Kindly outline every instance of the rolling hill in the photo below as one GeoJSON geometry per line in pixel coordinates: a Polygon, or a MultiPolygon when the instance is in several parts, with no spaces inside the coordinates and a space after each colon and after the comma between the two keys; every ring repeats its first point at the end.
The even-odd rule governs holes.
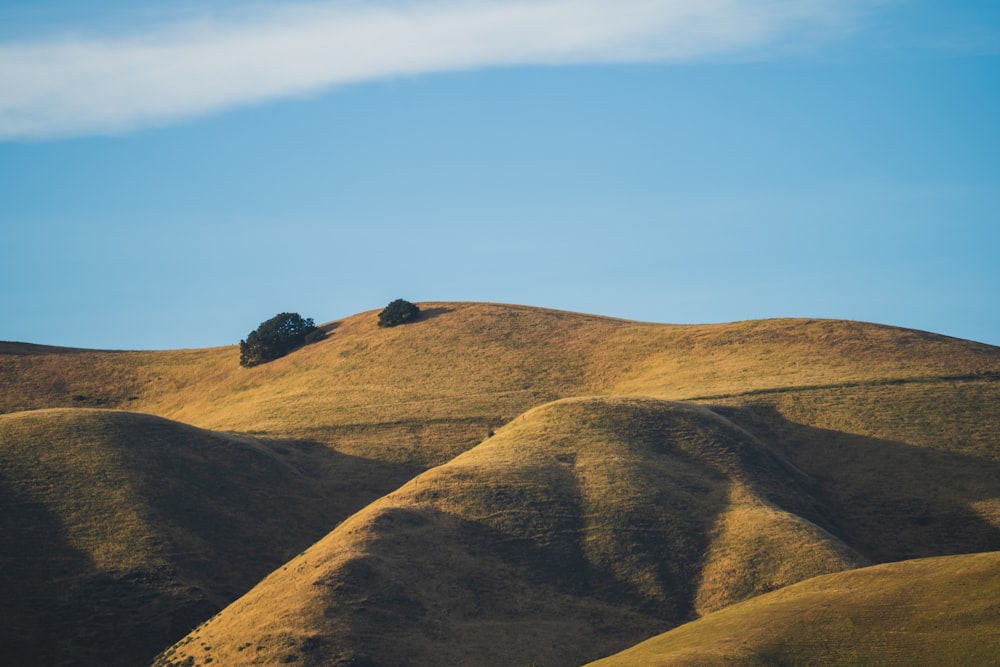
{"type": "Polygon", "coordinates": [[[863,560],[828,532],[775,504],[809,508],[811,504],[796,473],[761,443],[705,409],[647,398],[568,399],[529,411],[478,447],[424,474],[360,512],[195,632],[159,664],[203,664],[207,658],[235,665],[252,648],[250,664],[272,664],[293,659],[300,664],[577,664],[613,645],[629,645],[655,630],[692,619],[697,600],[739,598],[818,574],[855,567],[863,560]],[[720,542],[762,565],[735,578],[729,563],[718,563],[726,575],[702,577],[705,553],[720,542]]]}
{"type": "Polygon", "coordinates": [[[240,368],[237,347],[150,352],[76,350],[0,343],[0,487],[12,538],[0,555],[11,568],[8,633],[0,645],[62,665],[134,644],[132,656],[160,654],[158,664],[367,664],[574,665],[597,659],[702,616],[705,621],[763,594],[821,575],[889,561],[1000,550],[1000,348],[928,333],[855,322],[787,319],[712,325],[648,324],[520,306],[433,302],[418,323],[381,330],[372,311],[324,325],[325,339],[258,368],[240,368]],[[89,617],[84,599],[106,600],[100,615],[89,617]],[[30,559],[52,542],[51,558],[30,559]],[[191,629],[232,601],[207,624],[191,629]]]}
{"type": "Polygon", "coordinates": [[[0,598],[0,662],[7,664],[75,664],[134,665],[150,661],[157,651],[246,590],[267,573],[321,537],[343,513],[345,503],[359,504],[378,495],[377,484],[393,485],[383,465],[373,480],[369,464],[308,443],[269,441],[215,433],[149,415],[121,411],[63,408],[0,415],[0,498],[3,506],[0,548],[0,598]]]}
{"type": "Polygon", "coordinates": [[[252,370],[238,366],[238,347],[156,352],[52,351],[9,344],[0,347],[0,412],[48,407],[108,407],[147,412],[208,429],[315,440],[348,454],[425,466],[441,464],[478,443],[485,433],[531,408],[559,398],[604,394],[649,396],[677,401],[782,389],[867,383],[994,379],[1000,375],[1000,354],[991,346],[920,332],[853,322],[805,320],[774,320],[716,325],[668,325],[640,323],[521,306],[425,303],[423,320],[397,328],[379,328],[375,311],[326,324],[327,339],[252,370]]]}
{"type": "Polygon", "coordinates": [[[1000,651],[1000,604],[1000,553],[994,552],[892,563],[818,577],[735,605],[654,638],[611,657],[590,663],[590,667],[652,667],[669,666],[848,664],[900,666],[930,665],[995,665],[1000,651]]]}

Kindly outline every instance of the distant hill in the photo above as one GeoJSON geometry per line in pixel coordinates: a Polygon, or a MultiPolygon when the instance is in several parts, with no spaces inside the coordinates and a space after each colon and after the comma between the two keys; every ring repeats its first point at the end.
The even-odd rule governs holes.
{"type": "Polygon", "coordinates": [[[325,325],[327,339],[252,370],[238,366],[238,347],[156,352],[79,352],[71,354],[0,354],[0,411],[7,412],[43,407],[104,407],[143,411],[209,429],[322,441],[344,453],[427,466],[439,464],[475,445],[487,431],[538,405],[561,398],[599,394],[644,395],[677,401],[800,387],[1000,376],[1000,355],[995,347],[921,332],[863,323],[825,320],[766,320],[717,325],[670,325],[641,323],[521,306],[466,303],[424,303],[424,320],[400,327],[378,328],[376,310],[325,325]]]}
{"type": "Polygon", "coordinates": [[[800,665],[804,664],[914,666],[961,665],[971,667],[996,665],[1000,650],[1000,613],[996,607],[1000,596],[1000,553],[995,552],[894,563],[818,577],[736,605],[656,637],[609,658],[592,663],[590,667],[632,667],[742,665],[800,665]]]}
{"type": "Polygon", "coordinates": [[[257,368],[240,367],[238,348],[117,353],[0,342],[0,492],[7,539],[0,547],[7,600],[0,649],[30,664],[137,663],[191,632],[159,657],[165,664],[267,664],[288,659],[302,664],[409,665],[576,665],[608,655],[701,616],[706,620],[750,598],[820,575],[888,561],[1000,550],[1000,348],[923,332],[857,322],[783,319],[712,325],[649,324],[521,306],[428,302],[420,322],[379,329],[376,310],[323,325],[327,338],[257,368]],[[208,624],[195,627],[236,599],[208,624]]]}

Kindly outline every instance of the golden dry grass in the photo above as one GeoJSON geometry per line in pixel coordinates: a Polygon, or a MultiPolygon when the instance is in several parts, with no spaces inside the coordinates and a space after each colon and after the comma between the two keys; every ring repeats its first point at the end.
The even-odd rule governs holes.
{"type": "Polygon", "coordinates": [[[667,667],[729,665],[853,665],[922,666],[960,665],[971,667],[996,665],[1000,650],[1000,553],[995,552],[899,562],[818,577],[732,606],[654,638],[608,658],[590,664],[594,667],[667,667]]]}
{"type": "Polygon", "coordinates": [[[840,321],[784,320],[684,326],[641,323],[527,307],[468,303],[421,303],[427,316],[417,323],[389,329],[378,328],[374,311],[330,323],[327,339],[253,370],[239,367],[237,347],[159,352],[74,352],[63,354],[16,354],[0,349],[0,411],[8,412],[39,407],[97,406],[140,410],[209,429],[318,440],[346,453],[421,465],[440,464],[476,444],[485,432],[533,407],[558,398],[599,394],[633,394],[680,400],[793,387],[925,378],[1000,374],[1000,351],[990,346],[877,325],[840,321]]]}
{"type": "Polygon", "coordinates": [[[729,503],[718,518],[710,534],[707,548],[702,558],[701,571],[695,601],[695,611],[701,616],[753,596],[771,591],[812,576],[818,572],[834,572],[858,566],[865,562],[858,554],[821,528],[797,515],[764,502],[741,485],[734,485],[730,493],[729,503]]]}
{"type": "MultiPolygon", "coordinates": [[[[140,589],[220,606],[301,546],[294,512],[304,512],[317,535],[347,520],[302,556],[288,563],[162,659],[264,665],[296,656],[307,664],[517,664],[571,665],[611,652],[678,623],[822,572],[905,558],[1000,549],[1000,348],[919,332],[856,322],[786,319],[711,325],[648,324],[520,306],[431,302],[422,321],[391,329],[378,329],[374,310],[328,324],[327,338],[259,368],[240,368],[237,347],[155,352],[103,352],[0,343],[0,414],[6,452],[0,493],[34,521],[9,523],[27,541],[8,550],[8,562],[19,566],[49,533],[62,545],[50,563],[75,577],[101,575],[108,599],[121,591],[122,573],[169,573],[140,589]],[[210,432],[106,408],[140,411],[214,431],[210,432]],[[24,446],[21,419],[47,447],[24,446]],[[182,594],[193,576],[200,591],[189,599],[182,594]],[[376,502],[423,469],[428,472],[376,502]]],[[[9,636],[37,639],[13,604],[9,636]]],[[[114,627],[130,609],[108,607],[97,627],[114,627]]],[[[41,566],[26,570],[25,582],[60,580],[41,566]]],[[[76,628],[71,604],[54,628],[76,628]]],[[[62,654],[72,660],[81,643],[62,641],[62,654]]]]}
{"type": "Polygon", "coordinates": [[[158,664],[206,664],[209,658],[222,664],[267,664],[295,660],[298,664],[465,665],[543,664],[574,665],[695,616],[700,600],[735,600],[812,576],[857,566],[861,559],[832,535],[763,499],[764,494],[798,504],[805,502],[795,474],[762,443],[705,409],[648,398],[567,399],[529,411],[473,450],[431,470],[357,514],[165,654],[158,664]],[[760,559],[760,568],[736,572],[725,552],[731,548],[760,559]],[[770,530],[764,542],[755,531],[764,523],[770,530]],[[750,516],[756,521],[745,524],[736,519],[750,516]]]}
{"type": "Polygon", "coordinates": [[[1000,382],[947,382],[943,383],[815,390],[735,400],[714,408],[734,422],[756,434],[816,483],[816,496],[823,504],[824,523],[873,562],[878,562],[997,549],[1000,544],[1000,492],[996,486],[1000,475],[1000,382]]]}

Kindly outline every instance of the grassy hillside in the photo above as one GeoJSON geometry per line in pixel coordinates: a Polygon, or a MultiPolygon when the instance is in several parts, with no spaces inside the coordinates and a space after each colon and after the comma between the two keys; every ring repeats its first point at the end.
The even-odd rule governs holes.
{"type": "MultiPolygon", "coordinates": [[[[626,644],[657,626],[665,628],[809,577],[903,555],[970,552],[1000,547],[1000,518],[992,508],[1000,493],[1000,470],[989,459],[935,451],[932,441],[909,445],[790,424],[769,410],[718,408],[726,417],[704,407],[637,398],[567,399],[527,412],[475,449],[427,473],[358,514],[164,655],[161,664],[205,664],[207,658],[261,665],[294,658],[305,664],[512,664],[575,665],[600,655],[602,647],[626,644]],[[846,456],[841,440],[861,448],[846,456]]],[[[974,427],[953,432],[953,438],[983,432],[974,427]]]]}
{"type": "Polygon", "coordinates": [[[786,320],[691,326],[648,324],[520,306],[423,303],[424,320],[397,328],[379,329],[375,311],[327,324],[327,339],[252,370],[239,367],[237,347],[160,352],[86,352],[44,353],[11,345],[0,349],[0,410],[7,412],[40,407],[114,407],[144,411],[210,429],[321,441],[344,453],[421,465],[438,465],[476,444],[490,430],[533,407],[558,398],[600,394],[633,394],[680,400],[793,387],[933,378],[1000,375],[1000,351],[993,347],[924,333],[855,322],[786,320]]]}
{"type": "Polygon", "coordinates": [[[788,319],[705,325],[648,324],[520,306],[432,302],[418,323],[379,329],[374,310],[324,325],[326,339],[256,368],[239,367],[237,347],[153,352],[88,351],[0,342],[0,500],[9,541],[1,550],[9,598],[0,650],[50,664],[115,655],[150,655],[259,581],[270,570],[271,576],[163,657],[165,663],[267,664],[294,656],[306,664],[580,664],[697,617],[817,574],[907,558],[1000,550],[1000,348],[914,331],[857,322],[788,319]],[[284,562],[323,535],[303,556],[284,562]]]}
{"type": "Polygon", "coordinates": [[[327,532],[337,519],[396,485],[382,468],[374,478],[366,463],[353,461],[320,446],[216,434],[148,415],[93,409],[55,409],[0,415],[0,501],[3,506],[0,548],[0,597],[0,664],[140,664],[327,532]],[[341,474],[352,481],[338,483],[341,474]]]}
{"type": "Polygon", "coordinates": [[[828,510],[827,517],[836,532],[873,562],[1000,549],[1000,382],[954,382],[808,391],[733,401],[713,409],[765,440],[817,484],[817,497],[828,510]]]}
{"type": "Polygon", "coordinates": [[[730,607],[656,637],[606,659],[591,663],[593,667],[634,667],[740,665],[803,665],[807,664],[913,666],[963,665],[971,667],[996,665],[1000,650],[1000,553],[994,552],[899,562],[818,577],[730,607]]]}
{"type": "Polygon", "coordinates": [[[696,616],[698,604],[717,605],[813,576],[859,565],[861,558],[832,535],[794,512],[816,512],[804,479],[765,445],[706,409],[650,399],[594,398],[562,400],[530,411],[469,452],[426,473],[356,515],[165,654],[159,664],[206,664],[210,658],[223,664],[274,664],[281,661],[320,665],[504,665],[517,664],[574,665],[696,616]],[[736,562],[742,556],[759,564],[750,568],[736,562]]]}

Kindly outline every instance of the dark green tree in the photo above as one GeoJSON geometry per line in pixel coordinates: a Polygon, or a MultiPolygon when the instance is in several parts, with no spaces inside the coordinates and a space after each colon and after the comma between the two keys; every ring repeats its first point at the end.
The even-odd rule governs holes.
{"type": "Polygon", "coordinates": [[[276,359],[309,342],[314,342],[322,337],[312,318],[303,318],[297,313],[286,313],[279,314],[263,323],[248,335],[246,339],[240,341],[240,365],[245,366],[253,366],[276,359]]]}
{"type": "Polygon", "coordinates": [[[378,318],[378,326],[383,327],[392,327],[416,320],[420,313],[419,307],[412,303],[402,299],[396,299],[388,304],[386,308],[381,311],[378,318]]]}

